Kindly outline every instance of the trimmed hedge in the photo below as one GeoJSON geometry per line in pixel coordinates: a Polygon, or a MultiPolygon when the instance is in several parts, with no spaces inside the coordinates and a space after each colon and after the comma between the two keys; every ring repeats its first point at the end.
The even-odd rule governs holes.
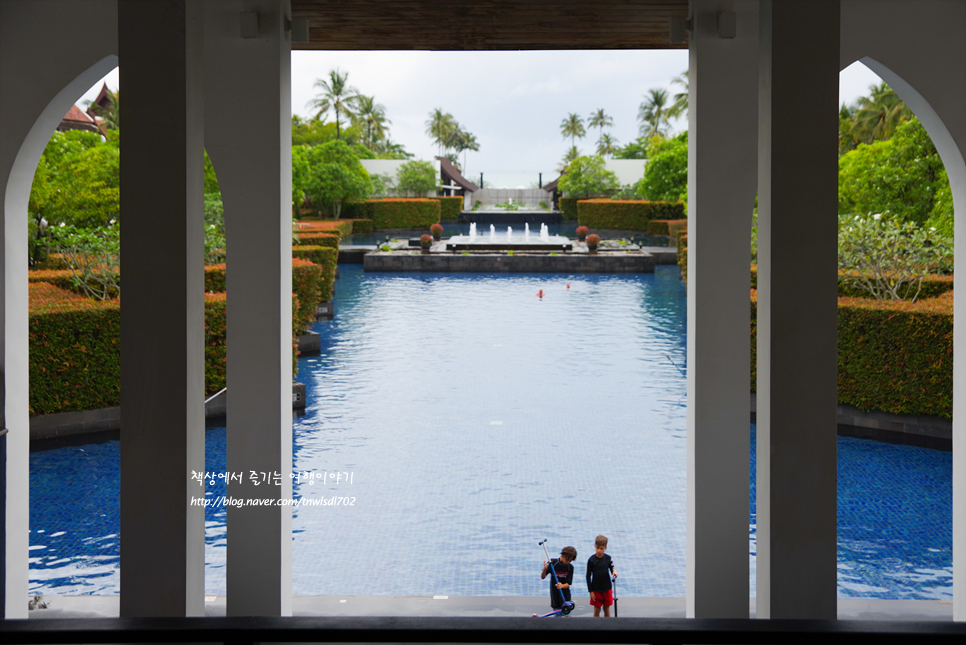
{"type": "MultiPolygon", "coordinates": [[[[864,410],[879,410],[893,414],[928,415],[952,419],[953,309],[952,291],[941,296],[916,302],[888,301],[842,297],[838,301],[838,402],[864,410]]],[[[751,345],[752,391],[756,391],[757,292],[751,289],[751,345]]]]}
{"type": "Polygon", "coordinates": [[[298,245],[305,245],[320,246],[338,249],[340,240],[339,234],[334,233],[312,232],[298,232],[296,236],[298,245]]]}
{"type": "Polygon", "coordinates": [[[211,396],[226,387],[227,327],[226,293],[205,293],[205,397],[211,396]]]}
{"type": "Polygon", "coordinates": [[[38,283],[43,282],[51,284],[61,289],[70,291],[74,291],[73,280],[73,272],[69,269],[61,269],[57,270],[32,270],[28,271],[28,283],[38,283]]]}
{"type": "Polygon", "coordinates": [[[353,228],[352,226],[352,234],[370,234],[373,230],[373,224],[371,219],[360,218],[360,219],[352,219],[353,228]]]}
{"type": "Polygon", "coordinates": [[[578,220],[580,224],[596,229],[618,229],[646,231],[648,223],[653,220],[676,220],[685,219],[683,202],[670,202],[633,200],[589,199],[577,201],[578,220]]]}
{"type": "Polygon", "coordinates": [[[686,228],[687,222],[686,218],[681,220],[652,220],[647,223],[647,231],[648,235],[671,235],[671,227],[679,228],[683,226],[686,228]]]}
{"type": "Polygon", "coordinates": [[[315,313],[322,284],[322,267],[308,260],[293,258],[292,263],[292,281],[293,297],[299,305],[293,309],[293,325],[295,335],[303,334],[309,325],[315,322],[315,313]]]}
{"type": "MultiPolygon", "coordinates": [[[[926,275],[923,279],[918,301],[939,297],[947,293],[951,293],[954,287],[954,276],[948,275],[941,276],[933,275],[926,275]]],[[[838,297],[847,297],[871,299],[870,294],[855,287],[853,282],[844,278],[841,272],[838,283],[838,297]]],[[[757,264],[751,264],[751,288],[757,289],[757,264]]]]}
{"type": "Polygon", "coordinates": [[[687,236],[686,230],[677,237],[677,261],[680,271],[682,280],[686,281],[688,272],[687,247],[687,236]]]}
{"type": "Polygon", "coordinates": [[[309,261],[321,267],[321,272],[319,298],[316,302],[327,302],[331,301],[334,290],[335,275],[338,257],[338,251],[332,248],[306,245],[293,247],[293,258],[309,261]]]}
{"type": "Polygon", "coordinates": [[[373,220],[373,229],[396,228],[423,228],[440,221],[440,203],[437,199],[419,198],[412,199],[395,199],[373,200],[368,202],[369,217],[373,220]]]}
{"type": "Polygon", "coordinates": [[[226,264],[223,263],[214,265],[205,265],[205,293],[217,293],[226,291],[226,280],[225,276],[226,264]]]}
{"type": "Polygon", "coordinates": [[[353,230],[353,221],[347,219],[333,220],[304,219],[297,222],[296,232],[324,232],[335,233],[342,237],[346,237],[352,234],[353,230]]]}
{"type": "Polygon", "coordinates": [[[461,196],[441,196],[434,199],[440,202],[440,219],[458,219],[462,211],[465,199],[461,196]]]}
{"type": "Polygon", "coordinates": [[[578,198],[570,197],[559,197],[559,207],[561,214],[563,220],[578,220],[578,213],[577,204],[578,198]]]}

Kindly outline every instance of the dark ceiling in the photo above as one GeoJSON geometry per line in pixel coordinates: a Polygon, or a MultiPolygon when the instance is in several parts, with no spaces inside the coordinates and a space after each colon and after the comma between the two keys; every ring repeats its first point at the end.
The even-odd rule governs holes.
{"type": "Polygon", "coordinates": [[[459,0],[430,2],[425,0],[292,0],[292,19],[309,19],[310,43],[292,44],[295,50],[534,50],[575,49],[686,49],[686,44],[669,44],[669,30],[671,17],[688,18],[688,0],[459,0]]]}

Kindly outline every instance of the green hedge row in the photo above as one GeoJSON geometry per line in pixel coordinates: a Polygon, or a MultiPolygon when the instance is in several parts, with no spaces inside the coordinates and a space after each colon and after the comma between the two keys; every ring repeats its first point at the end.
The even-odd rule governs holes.
{"type": "MultiPolygon", "coordinates": [[[[838,402],[864,410],[878,410],[895,414],[935,416],[952,419],[953,335],[953,304],[951,296],[943,296],[914,303],[898,301],[879,301],[862,298],[840,298],[838,310],[838,402]]],[[[751,291],[751,391],[756,391],[757,292],[751,291]]]]}
{"type": "MultiPolygon", "coordinates": [[[[50,289],[31,289],[31,311],[29,317],[29,413],[31,417],[41,415],[116,407],[120,405],[120,335],[121,313],[119,300],[99,302],[81,298],[82,302],[70,299],[71,294],[44,284],[50,289]],[[62,292],[55,295],[51,290],[62,292]]],[[[226,386],[226,302],[224,293],[206,293],[205,298],[205,396],[210,396],[226,386]]],[[[293,338],[300,300],[293,295],[293,338]]],[[[293,365],[297,364],[293,344],[293,365]]]]}
{"type": "MultiPolygon", "coordinates": [[[[450,200],[457,200],[462,206],[462,198],[436,197],[438,198],[392,198],[377,200],[360,200],[349,202],[343,205],[342,216],[354,220],[371,220],[372,224],[368,232],[374,229],[397,228],[422,228],[440,221],[442,208],[453,208],[453,206],[443,206],[444,202],[456,203],[450,200]]],[[[456,210],[453,217],[458,217],[460,211],[456,210]]]]}
{"type": "Polygon", "coordinates": [[[685,231],[677,236],[677,261],[680,271],[682,280],[686,281],[688,272],[687,247],[687,239],[686,228],[685,231]]]}
{"type": "Polygon", "coordinates": [[[671,235],[671,230],[676,230],[682,227],[686,227],[687,221],[685,218],[680,220],[652,220],[647,223],[647,231],[648,235],[671,235]]]}
{"type": "Polygon", "coordinates": [[[296,233],[315,233],[324,232],[337,234],[341,237],[346,237],[352,234],[354,230],[354,221],[349,219],[326,220],[315,218],[305,218],[296,222],[296,233]]]}
{"type": "MultiPolygon", "coordinates": [[[[941,276],[933,275],[926,275],[923,279],[919,296],[919,301],[938,297],[953,290],[954,286],[954,276],[948,275],[941,276]]],[[[854,281],[847,279],[844,275],[840,274],[838,285],[838,296],[843,297],[870,298],[869,294],[857,288],[854,281]]],[[[751,288],[757,289],[757,264],[751,264],[751,288]]]]}
{"type": "Polygon", "coordinates": [[[653,220],[674,220],[685,219],[684,202],[672,202],[631,200],[589,199],[577,201],[578,220],[580,224],[596,229],[648,230],[648,223],[653,220]]]}
{"type": "Polygon", "coordinates": [[[317,232],[298,232],[296,236],[298,245],[307,245],[328,247],[338,250],[339,247],[340,237],[337,233],[317,232]]]}
{"type": "Polygon", "coordinates": [[[561,214],[562,220],[578,220],[578,213],[577,204],[578,198],[568,197],[559,197],[559,207],[561,214]]]}
{"type": "Polygon", "coordinates": [[[352,219],[352,234],[370,234],[373,230],[373,224],[371,219],[360,218],[360,219],[352,219]]]}
{"type": "Polygon", "coordinates": [[[436,198],[440,205],[440,219],[458,219],[463,209],[465,199],[461,196],[443,196],[436,198]]]}
{"type": "Polygon", "coordinates": [[[295,246],[293,250],[293,257],[309,261],[321,267],[321,274],[319,298],[318,302],[330,302],[334,291],[335,275],[337,266],[338,250],[329,247],[307,246],[295,246]]]}

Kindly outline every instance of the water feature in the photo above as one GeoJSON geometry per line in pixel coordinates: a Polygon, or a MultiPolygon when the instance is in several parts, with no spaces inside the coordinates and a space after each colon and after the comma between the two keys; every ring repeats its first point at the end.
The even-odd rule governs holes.
{"type": "MultiPolygon", "coordinates": [[[[674,268],[657,266],[656,273],[632,276],[364,274],[359,267],[343,265],[336,293],[338,317],[314,326],[322,335],[322,354],[299,359],[299,379],[307,385],[308,412],[293,423],[293,470],[317,473],[352,473],[352,481],[302,481],[293,487],[298,498],[352,495],[358,501],[351,507],[302,507],[293,510],[293,587],[296,594],[546,595],[546,585],[535,572],[543,558],[535,541],[548,537],[553,548],[574,544],[582,563],[592,551],[593,536],[604,532],[622,575],[622,596],[684,596],[686,501],[686,381],[677,367],[686,363],[686,294],[674,268]],[[431,360],[413,360],[416,348],[431,348],[431,360]]],[[[839,596],[951,599],[951,454],[842,437],[839,441],[839,596]]],[[[30,589],[36,593],[118,593],[118,443],[107,443],[31,453],[30,589]]],[[[206,516],[206,593],[224,593],[226,529],[224,509],[208,509],[206,516]]],[[[207,471],[225,472],[225,429],[210,429],[206,435],[207,471]]],[[[754,453],[750,465],[749,552],[755,552],[754,453]]],[[[212,498],[224,494],[223,482],[206,488],[212,498]]]]}

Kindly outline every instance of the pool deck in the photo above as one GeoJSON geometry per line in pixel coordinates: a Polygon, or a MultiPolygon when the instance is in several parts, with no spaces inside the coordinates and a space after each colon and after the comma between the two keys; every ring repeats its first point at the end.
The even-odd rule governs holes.
{"type": "MultiPolygon", "coordinates": [[[[296,596],[293,600],[293,616],[411,616],[434,617],[520,617],[550,611],[548,597],[458,596],[296,596]]],[[[843,620],[911,621],[953,621],[953,607],[950,601],[913,600],[839,599],[838,604],[838,619],[843,620]]],[[[119,616],[119,595],[109,596],[44,596],[49,608],[29,611],[29,619],[90,618],[110,618],[119,616]]],[[[685,618],[685,598],[618,598],[619,617],[656,618],[685,618]]],[[[205,616],[226,616],[225,596],[206,596],[205,616]]],[[[578,597],[573,617],[592,617],[592,611],[585,597],[578,597]]],[[[755,599],[749,599],[749,617],[755,618],[755,599]]]]}

